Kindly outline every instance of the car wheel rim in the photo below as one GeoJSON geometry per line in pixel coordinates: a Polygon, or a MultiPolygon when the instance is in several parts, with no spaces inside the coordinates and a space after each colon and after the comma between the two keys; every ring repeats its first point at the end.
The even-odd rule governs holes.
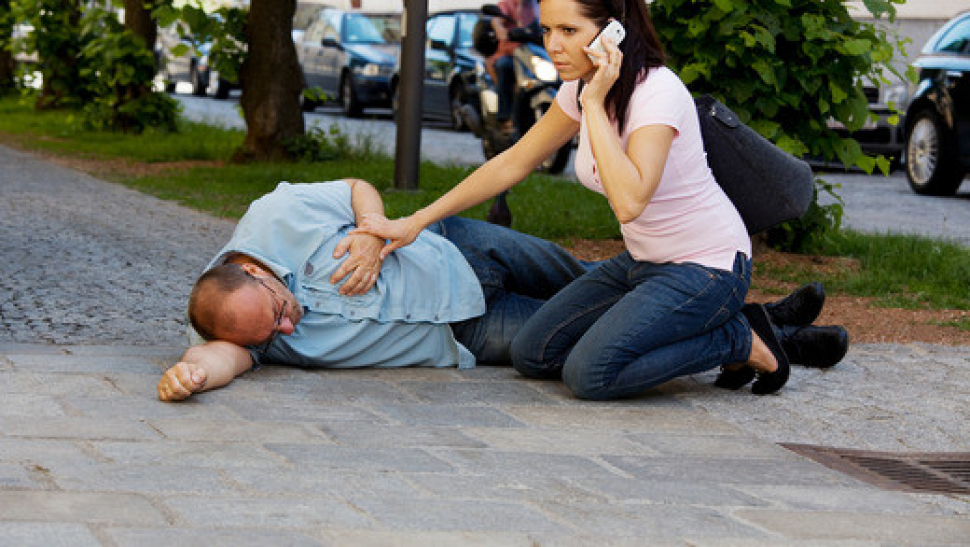
{"type": "Polygon", "coordinates": [[[912,180],[917,184],[922,185],[928,183],[936,170],[939,156],[939,138],[934,124],[930,118],[921,118],[913,127],[907,150],[907,162],[912,180]]]}

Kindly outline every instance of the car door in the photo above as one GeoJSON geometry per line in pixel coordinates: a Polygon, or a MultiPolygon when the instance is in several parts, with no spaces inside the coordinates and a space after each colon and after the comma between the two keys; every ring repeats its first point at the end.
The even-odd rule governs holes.
{"type": "Polygon", "coordinates": [[[427,45],[425,53],[424,106],[424,112],[435,117],[448,116],[450,109],[448,80],[453,60],[453,50],[456,34],[456,18],[454,13],[446,13],[433,16],[428,20],[426,28],[427,36],[427,45]]]}
{"type": "Polygon", "coordinates": [[[298,50],[298,57],[305,76],[306,84],[308,88],[318,87],[323,88],[323,78],[320,65],[320,61],[323,51],[322,40],[327,23],[323,18],[317,18],[307,29],[303,35],[303,39],[298,50]]]}
{"type": "Polygon", "coordinates": [[[944,104],[948,104],[952,110],[954,128],[956,133],[960,157],[964,165],[970,165],[970,14],[954,25],[942,38],[938,46],[938,51],[944,58],[941,63],[941,91],[944,96],[944,104]]]}
{"type": "Polygon", "coordinates": [[[322,82],[321,87],[331,96],[336,97],[339,92],[339,77],[347,55],[343,45],[342,32],[346,13],[338,10],[326,10],[324,19],[327,23],[323,31],[322,42],[323,46],[319,58],[320,72],[322,76],[322,82]]]}

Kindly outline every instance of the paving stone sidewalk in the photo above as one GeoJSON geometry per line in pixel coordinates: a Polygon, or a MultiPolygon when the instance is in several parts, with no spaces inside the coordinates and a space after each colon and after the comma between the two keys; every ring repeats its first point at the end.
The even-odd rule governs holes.
{"type": "Polygon", "coordinates": [[[798,369],[780,396],[761,397],[712,389],[712,373],[678,381],[634,400],[594,404],[570,398],[559,383],[523,380],[509,368],[324,371],[275,366],[245,375],[228,387],[177,405],[156,401],[154,383],[182,351],[182,308],[189,284],[227,235],[232,225],[0,147],[0,221],[5,239],[0,247],[0,380],[0,545],[140,546],[167,545],[689,545],[712,546],[837,545],[841,546],[962,545],[970,544],[970,496],[903,493],[879,489],[822,466],[776,444],[786,442],[898,451],[969,452],[970,349],[920,345],[859,345],[832,371],[798,369]]]}

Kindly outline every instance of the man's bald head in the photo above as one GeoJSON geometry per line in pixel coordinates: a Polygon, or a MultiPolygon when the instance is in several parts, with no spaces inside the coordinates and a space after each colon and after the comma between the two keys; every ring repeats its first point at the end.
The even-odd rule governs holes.
{"type": "Polygon", "coordinates": [[[234,314],[224,305],[231,294],[245,286],[259,282],[246,272],[240,264],[223,264],[207,271],[198,279],[190,295],[188,309],[189,320],[196,331],[203,339],[209,341],[219,339],[215,331],[226,332],[233,328],[235,321],[234,314]]]}

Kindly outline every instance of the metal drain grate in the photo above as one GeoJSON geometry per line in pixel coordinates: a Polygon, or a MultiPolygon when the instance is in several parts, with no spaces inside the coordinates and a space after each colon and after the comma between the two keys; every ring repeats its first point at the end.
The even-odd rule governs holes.
{"type": "Polygon", "coordinates": [[[970,453],[897,453],[842,449],[809,445],[782,443],[783,447],[833,469],[880,488],[923,493],[970,494],[970,453]]]}

